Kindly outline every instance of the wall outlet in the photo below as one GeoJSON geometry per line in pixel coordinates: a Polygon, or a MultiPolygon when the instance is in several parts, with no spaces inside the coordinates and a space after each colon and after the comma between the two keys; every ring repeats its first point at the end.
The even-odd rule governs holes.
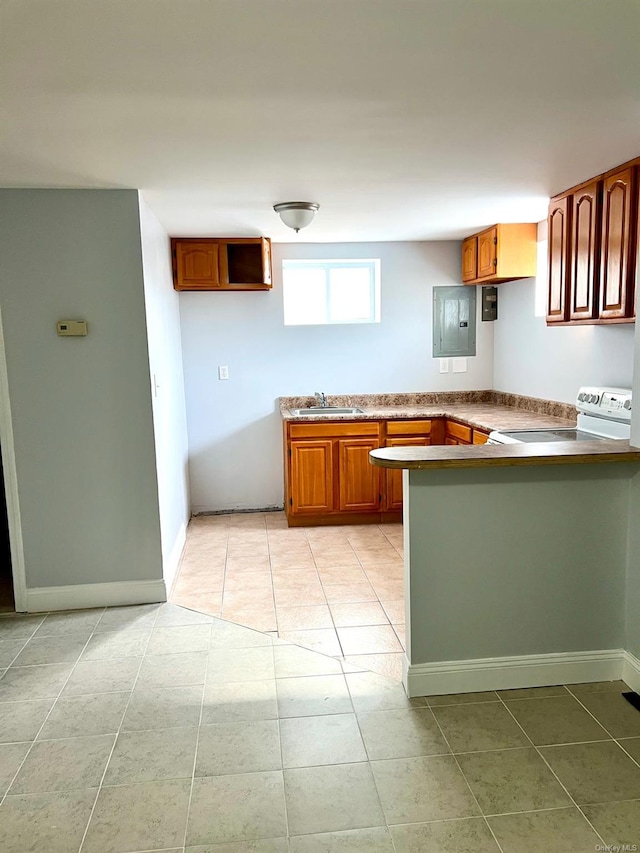
{"type": "Polygon", "coordinates": [[[462,373],[467,372],[467,357],[457,357],[452,359],[452,368],[454,373],[462,373]]]}
{"type": "Polygon", "coordinates": [[[439,363],[440,373],[445,374],[449,372],[449,358],[440,358],[439,363]]]}
{"type": "Polygon", "coordinates": [[[227,365],[218,366],[218,376],[219,380],[229,380],[229,369],[227,365]]]}

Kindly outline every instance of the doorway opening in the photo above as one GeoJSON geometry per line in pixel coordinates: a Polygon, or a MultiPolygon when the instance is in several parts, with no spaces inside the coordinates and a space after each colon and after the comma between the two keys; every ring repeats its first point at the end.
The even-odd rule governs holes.
{"type": "Polygon", "coordinates": [[[13,574],[8,519],[6,492],[1,453],[0,456],[0,612],[15,612],[15,602],[13,586],[13,574]]]}

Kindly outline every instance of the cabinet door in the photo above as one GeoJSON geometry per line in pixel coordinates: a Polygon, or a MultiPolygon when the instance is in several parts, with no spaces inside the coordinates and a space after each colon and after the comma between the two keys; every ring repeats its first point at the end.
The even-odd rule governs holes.
{"type": "Polygon", "coordinates": [[[569,319],[592,319],[598,317],[599,245],[601,184],[596,181],[576,191],[573,195],[572,231],[569,294],[570,292],[569,319]]]}
{"type": "Polygon", "coordinates": [[[497,228],[494,227],[480,233],[477,237],[477,278],[493,277],[496,275],[497,259],[497,228]]]}
{"type": "Polygon", "coordinates": [[[219,285],[219,246],[217,242],[207,241],[200,242],[182,241],[177,240],[174,245],[175,255],[175,288],[179,290],[192,289],[210,289],[219,285]]]}
{"type": "Polygon", "coordinates": [[[334,509],[333,486],[333,441],[328,440],[293,440],[290,445],[290,463],[291,467],[290,488],[290,504],[291,512],[312,514],[317,513],[330,512],[334,509]]]}
{"type": "Polygon", "coordinates": [[[548,248],[549,270],[547,314],[547,323],[567,321],[568,260],[570,248],[570,221],[572,196],[568,195],[550,203],[548,219],[548,248]]]}
{"type": "Polygon", "coordinates": [[[262,274],[263,284],[272,285],[272,272],[271,249],[271,242],[269,238],[261,238],[262,258],[262,274]]]}
{"type": "Polygon", "coordinates": [[[379,439],[375,438],[342,438],[337,440],[339,476],[339,510],[358,512],[377,511],[380,507],[380,468],[372,466],[369,460],[369,451],[379,448],[379,439]]]}
{"type": "MultiPolygon", "coordinates": [[[[397,511],[402,510],[403,502],[403,474],[402,470],[386,469],[385,474],[385,488],[384,501],[385,509],[392,511],[397,511]]],[[[428,446],[431,442],[430,436],[417,436],[392,438],[386,439],[386,446],[390,447],[409,446],[428,446]]]]}
{"type": "Polygon", "coordinates": [[[462,246],[462,282],[468,282],[476,279],[477,269],[477,238],[473,236],[464,240],[462,246]]]}
{"type": "Polygon", "coordinates": [[[629,168],[605,177],[603,189],[602,246],[602,260],[600,290],[600,317],[604,319],[609,318],[622,318],[633,315],[633,278],[632,269],[635,265],[635,258],[631,256],[635,249],[634,218],[635,212],[632,207],[633,179],[633,169],[629,168]]]}
{"type": "Polygon", "coordinates": [[[489,434],[483,431],[474,429],[473,434],[472,443],[475,445],[481,445],[487,443],[489,438],[489,434]]]}

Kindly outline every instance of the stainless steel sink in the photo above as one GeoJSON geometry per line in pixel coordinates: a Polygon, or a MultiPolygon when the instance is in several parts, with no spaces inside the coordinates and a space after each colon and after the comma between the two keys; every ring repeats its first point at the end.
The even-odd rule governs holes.
{"type": "Polygon", "coordinates": [[[305,416],[329,415],[346,414],[358,414],[363,413],[363,409],[356,407],[337,407],[331,406],[323,407],[318,406],[314,407],[311,407],[299,409],[290,409],[291,413],[294,417],[305,416]]]}

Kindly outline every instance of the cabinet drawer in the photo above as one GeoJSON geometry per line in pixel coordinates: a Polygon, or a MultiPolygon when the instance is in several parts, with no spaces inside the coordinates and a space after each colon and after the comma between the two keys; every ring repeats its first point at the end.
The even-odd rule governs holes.
{"type": "Polygon", "coordinates": [[[380,426],[378,421],[361,421],[357,422],[337,422],[289,423],[289,437],[294,438],[300,438],[358,436],[378,436],[380,426]]]}
{"type": "Polygon", "coordinates": [[[473,445],[481,445],[487,443],[489,436],[489,434],[482,431],[474,429],[473,432],[473,445]]]}
{"type": "Polygon", "coordinates": [[[472,436],[472,429],[469,427],[447,419],[446,426],[446,430],[447,434],[463,441],[471,442],[472,436]]]}
{"type": "Polygon", "coordinates": [[[387,421],[387,435],[428,435],[431,431],[431,420],[400,420],[396,421],[387,421]]]}

